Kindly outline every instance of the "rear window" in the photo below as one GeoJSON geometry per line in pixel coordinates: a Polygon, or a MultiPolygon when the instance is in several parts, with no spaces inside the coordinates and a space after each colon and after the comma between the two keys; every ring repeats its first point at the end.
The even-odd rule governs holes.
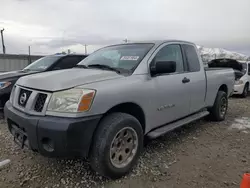
{"type": "Polygon", "coordinates": [[[188,45],[184,44],[183,47],[184,50],[186,55],[186,59],[188,64],[189,70],[191,72],[196,72],[200,71],[200,64],[196,50],[194,46],[190,45],[188,45]]]}

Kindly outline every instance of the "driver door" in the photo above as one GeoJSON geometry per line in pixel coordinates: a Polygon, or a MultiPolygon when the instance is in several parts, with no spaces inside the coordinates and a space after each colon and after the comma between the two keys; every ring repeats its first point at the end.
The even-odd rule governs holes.
{"type": "Polygon", "coordinates": [[[154,101],[156,112],[155,110],[155,115],[156,127],[177,120],[186,116],[189,114],[190,106],[190,94],[189,83],[185,81],[184,82],[186,74],[185,71],[186,70],[183,59],[181,47],[179,44],[170,44],[164,46],[160,48],[154,58],[154,61],[176,61],[176,72],[168,74],[162,74],[152,78],[153,83],[155,91],[154,101]]]}

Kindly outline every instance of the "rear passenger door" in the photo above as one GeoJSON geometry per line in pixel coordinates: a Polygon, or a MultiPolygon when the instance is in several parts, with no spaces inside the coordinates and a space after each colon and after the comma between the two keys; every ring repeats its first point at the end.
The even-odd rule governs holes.
{"type": "Polygon", "coordinates": [[[183,81],[186,77],[185,68],[181,47],[179,44],[167,44],[159,49],[155,56],[153,61],[176,61],[176,72],[167,74],[158,75],[152,78],[154,89],[153,106],[154,104],[155,114],[151,117],[154,117],[155,125],[153,128],[170,122],[181,118],[189,114],[190,100],[190,94],[189,89],[188,82],[183,81]]]}
{"type": "Polygon", "coordinates": [[[201,58],[199,59],[197,50],[196,49],[193,45],[189,44],[183,44],[182,47],[184,54],[184,61],[186,62],[187,66],[187,71],[186,75],[189,80],[190,80],[189,85],[188,83],[191,97],[190,106],[190,113],[194,113],[200,110],[204,107],[205,103],[206,87],[206,80],[204,67],[200,64],[202,63],[201,58]]]}
{"type": "Polygon", "coordinates": [[[80,56],[68,56],[64,57],[58,61],[54,67],[51,69],[54,70],[67,69],[75,67],[83,58],[84,60],[84,57],[80,56]]]}

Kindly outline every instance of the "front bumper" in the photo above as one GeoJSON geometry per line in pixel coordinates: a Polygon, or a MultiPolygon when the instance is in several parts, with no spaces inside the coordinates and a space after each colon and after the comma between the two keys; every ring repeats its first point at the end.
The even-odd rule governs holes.
{"type": "Polygon", "coordinates": [[[13,135],[13,130],[18,129],[25,133],[26,140],[28,144],[27,145],[30,149],[34,151],[38,151],[41,155],[51,157],[65,157],[76,156],[87,157],[88,155],[92,140],[93,135],[101,117],[102,116],[97,116],[81,118],[66,118],[47,116],[42,117],[38,116],[28,115],[15,109],[8,100],[4,108],[5,116],[7,120],[9,130],[13,135]]]}
{"type": "Polygon", "coordinates": [[[234,90],[233,94],[242,94],[244,89],[245,84],[244,86],[244,84],[239,84],[241,85],[234,85],[234,90]]]}

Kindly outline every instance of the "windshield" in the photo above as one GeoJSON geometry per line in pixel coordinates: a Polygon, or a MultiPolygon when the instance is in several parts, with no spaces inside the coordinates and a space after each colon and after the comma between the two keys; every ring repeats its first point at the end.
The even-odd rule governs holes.
{"type": "Polygon", "coordinates": [[[119,45],[106,47],[99,50],[93,53],[78,64],[79,65],[83,65],[87,66],[96,65],[96,64],[108,66],[113,68],[125,70],[130,71],[134,70],[136,67],[147,53],[153,46],[153,44],[122,44],[124,45],[119,45]]]}
{"type": "Polygon", "coordinates": [[[35,61],[23,69],[23,70],[36,71],[43,71],[47,69],[49,67],[56,61],[60,58],[62,57],[60,56],[47,56],[42,58],[41,58],[35,61]]]}

